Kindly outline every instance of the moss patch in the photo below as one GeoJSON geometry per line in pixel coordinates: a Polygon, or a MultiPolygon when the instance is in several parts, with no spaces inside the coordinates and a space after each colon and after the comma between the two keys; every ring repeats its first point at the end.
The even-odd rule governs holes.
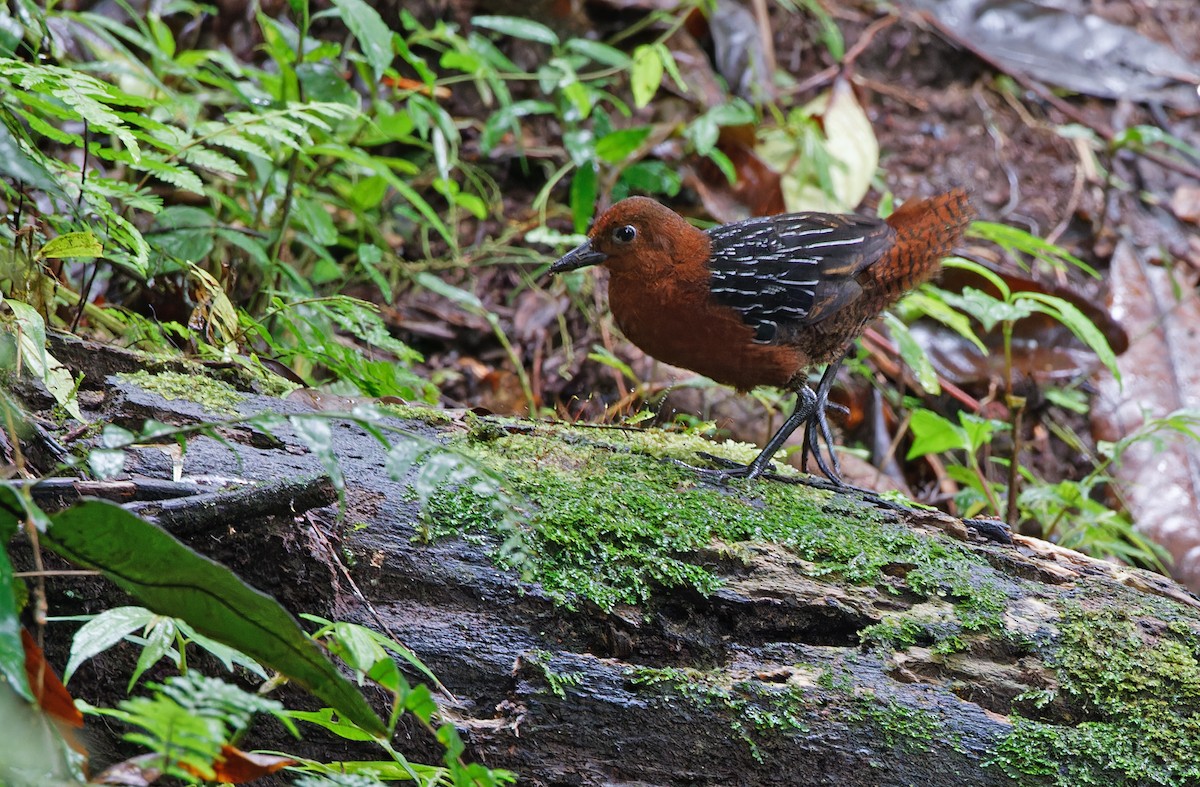
{"type": "Polygon", "coordinates": [[[638,668],[630,670],[629,677],[633,685],[658,686],[702,709],[713,710],[728,716],[732,733],[749,747],[752,756],[759,762],[765,761],[757,746],[762,735],[772,733],[807,733],[809,728],[804,720],[808,710],[816,705],[816,699],[794,685],[769,683],[756,680],[734,680],[726,672],[669,667],[665,668],[638,668]]]}
{"type": "Polygon", "coordinates": [[[165,399],[191,401],[200,405],[210,412],[232,415],[237,415],[236,406],[245,401],[245,397],[228,384],[202,375],[191,375],[174,372],[161,372],[154,374],[143,370],[138,372],[117,375],[119,380],[135,385],[149,392],[157,394],[165,399]]]}
{"type": "Polygon", "coordinates": [[[1089,609],[1075,602],[1063,611],[1061,635],[1045,661],[1056,670],[1062,691],[1070,696],[1082,721],[1069,727],[1016,717],[1012,733],[1002,741],[990,763],[1028,784],[1050,784],[1066,787],[1081,785],[1200,785],[1200,639],[1193,627],[1179,620],[1162,625],[1164,610],[1147,610],[1144,622],[1114,608],[1089,609]]]}
{"type": "MultiPolygon", "coordinates": [[[[671,668],[636,668],[629,671],[630,681],[636,685],[663,687],[702,709],[714,710],[729,716],[731,729],[748,746],[756,760],[763,761],[757,745],[769,734],[803,734],[809,731],[807,720],[815,716],[830,717],[850,726],[866,725],[883,746],[913,753],[929,751],[935,741],[946,740],[948,733],[942,719],[933,713],[879,696],[872,689],[856,689],[854,677],[843,668],[830,665],[823,669],[815,682],[788,680],[784,682],[765,681],[750,677],[737,678],[724,671],[671,668]]],[[[949,740],[952,748],[961,749],[956,740],[949,740]]],[[[798,664],[795,668],[802,673],[806,670],[798,664]]]]}
{"type": "MultiPolygon", "coordinates": [[[[583,598],[605,608],[647,600],[656,586],[689,587],[706,594],[715,591],[721,582],[715,567],[701,558],[715,541],[730,545],[748,541],[777,542],[800,556],[810,577],[835,576],[856,584],[878,585],[888,590],[940,597],[956,604],[963,626],[998,625],[1005,595],[979,578],[991,575],[986,563],[957,544],[930,537],[885,520],[875,508],[807,487],[769,481],[706,483],[692,469],[656,459],[690,443],[655,433],[595,430],[603,442],[589,440],[576,431],[560,435],[552,428],[540,427],[532,434],[495,436],[466,445],[505,481],[506,491],[529,502],[527,544],[531,576],[553,597],[569,605],[583,598]]],[[[486,501],[464,488],[437,493],[426,510],[433,536],[489,532],[494,526],[486,501]]]]}

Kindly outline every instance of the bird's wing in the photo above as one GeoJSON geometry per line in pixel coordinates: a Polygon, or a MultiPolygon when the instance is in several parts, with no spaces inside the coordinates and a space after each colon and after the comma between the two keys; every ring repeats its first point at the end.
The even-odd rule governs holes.
{"type": "Polygon", "coordinates": [[[713,299],[736,310],[756,332],[755,341],[772,343],[782,336],[780,327],[816,324],[862,294],[855,275],[880,258],[893,241],[895,232],[883,220],[851,215],[798,213],[752,219],[707,230],[713,245],[709,264],[713,299]]]}

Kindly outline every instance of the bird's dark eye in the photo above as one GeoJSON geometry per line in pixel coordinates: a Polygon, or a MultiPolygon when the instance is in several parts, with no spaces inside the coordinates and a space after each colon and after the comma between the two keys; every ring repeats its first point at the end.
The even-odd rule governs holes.
{"type": "Polygon", "coordinates": [[[631,243],[635,238],[637,234],[637,229],[632,225],[624,225],[617,228],[613,231],[613,237],[616,242],[623,244],[631,243]]]}

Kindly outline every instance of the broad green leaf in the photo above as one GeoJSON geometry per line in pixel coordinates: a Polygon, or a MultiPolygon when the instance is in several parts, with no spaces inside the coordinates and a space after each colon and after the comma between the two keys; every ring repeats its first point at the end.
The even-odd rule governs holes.
{"type": "Polygon", "coordinates": [[[86,422],[77,402],[75,383],[67,369],[46,350],[45,324],[40,314],[32,307],[19,301],[5,300],[0,295],[0,302],[7,303],[15,316],[19,349],[23,365],[43,383],[59,405],[78,421],[86,422]]]}
{"type": "Polygon", "coordinates": [[[892,338],[896,341],[902,359],[914,373],[918,382],[924,391],[931,395],[939,395],[941,391],[939,380],[924,350],[914,338],[906,325],[890,312],[885,312],[884,317],[889,327],[892,338]]]}
{"type": "Polygon", "coordinates": [[[682,185],[682,178],[677,169],[661,161],[653,160],[642,160],[622,169],[617,185],[625,190],[618,194],[618,189],[614,187],[614,199],[625,196],[631,191],[641,192],[649,194],[664,194],[672,197],[678,194],[682,185]]]}
{"type": "Polygon", "coordinates": [[[797,121],[763,135],[758,151],[760,156],[782,175],[781,185],[787,209],[792,212],[811,210],[845,212],[854,209],[867,193],[879,163],[879,145],[871,123],[848,82],[839,79],[830,90],[799,110],[802,115],[819,118],[824,139],[822,152],[828,159],[825,172],[812,166],[796,166],[797,161],[816,157],[807,147],[815,141],[806,137],[805,126],[797,121]]]}
{"type": "MultiPolygon", "coordinates": [[[[9,485],[0,483],[0,679],[0,690],[4,690],[5,680],[15,694],[30,704],[35,698],[28,684],[25,668],[24,648],[21,637],[21,624],[18,616],[20,609],[17,580],[6,547],[21,526],[23,519],[32,515],[41,530],[45,520],[45,514],[28,502],[27,498],[21,496],[9,485]]],[[[0,709],[0,719],[9,718],[0,709]]],[[[3,773],[3,763],[0,763],[0,777],[3,773]]]]}
{"type": "Polygon", "coordinates": [[[317,725],[338,736],[348,740],[361,741],[371,741],[375,737],[364,732],[361,724],[353,723],[344,716],[335,718],[335,709],[327,707],[315,712],[299,711],[285,711],[284,715],[288,718],[311,723],[317,725]]]}
{"type": "Polygon", "coordinates": [[[938,321],[972,343],[981,353],[986,355],[989,351],[971,327],[970,320],[966,315],[950,306],[943,298],[928,294],[924,290],[919,290],[906,295],[902,303],[904,307],[913,309],[919,313],[938,321]]]}
{"type": "Polygon", "coordinates": [[[962,431],[968,442],[966,448],[969,452],[974,453],[990,442],[993,435],[997,431],[1004,431],[1009,425],[1002,422],[984,418],[971,414],[965,411],[959,411],[958,417],[962,427],[962,431]]]}
{"type": "Polygon", "coordinates": [[[57,179],[39,158],[42,154],[32,155],[25,150],[6,124],[0,122],[0,175],[43,191],[48,195],[62,199],[67,198],[57,179]]]}
{"type": "Polygon", "coordinates": [[[471,19],[471,23],[474,27],[492,30],[512,37],[544,44],[551,46],[557,46],[559,42],[558,36],[548,27],[538,22],[523,18],[507,16],[476,16],[471,19]]]}
{"type": "Polygon", "coordinates": [[[103,252],[103,247],[99,239],[90,231],[80,231],[61,234],[52,239],[42,246],[35,255],[37,259],[88,258],[100,257],[103,252]]]}
{"type": "Polygon", "coordinates": [[[212,212],[200,208],[183,205],[174,205],[164,209],[155,219],[156,231],[149,236],[156,250],[174,259],[186,262],[199,263],[206,259],[213,249],[215,234],[215,220],[212,212]]]}
{"type": "Polygon", "coordinates": [[[431,273],[422,271],[415,276],[416,283],[420,286],[446,298],[476,314],[485,315],[488,311],[479,298],[473,293],[448,283],[431,273]]]}
{"type": "Polygon", "coordinates": [[[640,109],[648,105],[655,95],[661,85],[664,74],[663,62],[657,49],[651,45],[641,45],[634,50],[632,67],[630,71],[631,88],[633,95],[635,106],[640,109]]]}
{"type": "Polygon", "coordinates": [[[1005,301],[972,287],[964,287],[961,294],[944,291],[941,296],[949,304],[978,320],[986,331],[990,331],[999,323],[1014,322],[1029,316],[1037,310],[1033,304],[1022,300],[1005,301]]]}
{"type": "Polygon", "coordinates": [[[293,213],[294,219],[305,231],[309,233],[318,244],[329,246],[337,242],[338,234],[337,227],[329,213],[326,209],[324,203],[313,199],[295,199],[293,206],[293,213]]]}
{"type": "Polygon", "coordinates": [[[109,649],[124,639],[127,635],[145,628],[155,619],[156,614],[143,607],[131,606],[124,606],[109,609],[97,615],[80,627],[73,638],[69,656],[62,678],[64,684],[69,682],[74,673],[83,662],[109,649]]]}
{"type": "Polygon", "coordinates": [[[33,702],[21,694],[15,685],[0,681],[0,719],[4,720],[2,752],[4,756],[0,757],[0,784],[15,787],[31,786],[42,787],[83,787],[85,778],[78,766],[80,758],[63,737],[54,721],[33,702]]]}
{"type": "MultiPolygon", "coordinates": [[[[5,546],[16,531],[17,521],[15,517],[0,512],[0,676],[7,680],[8,685],[23,698],[31,702],[34,698],[29,688],[24,667],[24,652],[21,639],[16,594],[16,580],[5,546]]],[[[4,488],[2,493],[6,503],[15,496],[11,489],[4,488]]],[[[5,682],[0,679],[0,686],[5,682]]]]}
{"type": "Polygon", "coordinates": [[[340,103],[357,109],[361,103],[361,97],[347,81],[340,71],[330,62],[313,62],[300,64],[296,69],[297,76],[304,89],[304,95],[308,98],[319,101],[340,103]]]}
{"type": "Polygon", "coordinates": [[[198,554],[161,529],[106,501],[89,501],[52,516],[43,543],[62,556],[82,566],[97,569],[152,611],[184,620],[202,634],[237,649],[294,680],[366,731],[362,737],[385,734],[386,730],[357,689],[339,673],[301,629],[296,620],[272,598],[248,586],[226,568],[198,554]]]}
{"type": "Polygon", "coordinates": [[[1059,297],[1039,292],[1023,292],[1018,297],[1022,300],[1033,300],[1043,305],[1040,310],[1053,317],[1070,329],[1072,333],[1089,347],[1105,365],[1120,385],[1121,375],[1114,352],[1103,334],[1087,316],[1071,303],[1059,297]]]}
{"type": "Polygon", "coordinates": [[[598,190],[598,178],[594,164],[588,163],[577,169],[573,178],[570,189],[570,203],[575,231],[581,233],[586,231],[594,213],[598,190]]]}
{"type": "Polygon", "coordinates": [[[909,460],[929,454],[935,454],[955,449],[970,450],[970,442],[966,433],[962,428],[939,415],[928,410],[920,409],[913,412],[909,425],[914,437],[913,442],[906,456],[909,460]]]}
{"type": "Polygon", "coordinates": [[[623,70],[628,69],[632,62],[631,58],[624,52],[608,45],[581,38],[572,38],[567,41],[565,46],[567,50],[576,52],[602,64],[623,70]]]}
{"type": "Polygon", "coordinates": [[[986,239],[1011,252],[1024,253],[1046,262],[1057,268],[1063,268],[1068,263],[1096,278],[1100,278],[1100,274],[1090,266],[1064,249],[1023,229],[1005,224],[982,221],[972,222],[969,234],[974,237],[986,239]]]}
{"type": "Polygon", "coordinates": [[[596,140],[594,151],[596,156],[609,163],[620,163],[626,160],[650,136],[651,128],[645,125],[639,127],[617,130],[603,136],[596,140]]]}

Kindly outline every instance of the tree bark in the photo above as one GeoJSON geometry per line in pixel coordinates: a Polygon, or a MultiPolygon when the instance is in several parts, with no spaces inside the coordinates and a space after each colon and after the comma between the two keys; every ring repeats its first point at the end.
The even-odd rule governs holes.
{"type": "MultiPolygon", "coordinates": [[[[996,531],[847,490],[831,492],[777,478],[719,485],[662,457],[694,457],[699,439],[450,415],[394,421],[496,470],[512,500],[527,560],[514,568],[497,559],[501,540],[512,536],[464,485],[430,492],[421,511],[412,486],[429,457],[398,480],[387,478],[385,447],[355,424],[334,423],[332,447],[346,481],[344,511],[327,504],[329,488],[311,482],[325,467],[286,424],[265,436],[247,427],[191,437],[180,459],[170,459],[171,446],[144,446],[128,452],[129,478],[156,481],[199,480],[218,519],[189,519],[179,536],[294,610],[360,622],[394,636],[429,664],[451,695],[438,698],[477,761],[512,770],[531,785],[814,785],[1195,784],[1200,677],[1200,605],[1168,578],[1099,561],[1020,535],[1009,545],[980,536],[996,531]],[[246,489],[227,492],[242,508],[222,508],[217,478],[307,497],[300,507],[246,506],[246,489]],[[636,554],[669,538],[694,546],[671,550],[667,569],[636,554]],[[629,529],[598,535],[593,526],[607,517],[629,529]],[[642,512],[630,505],[630,489],[642,489],[642,512]],[[740,537],[754,517],[763,537],[740,537]],[[566,507],[561,488],[574,488],[577,499],[566,507]],[[589,579],[573,590],[563,576],[589,579]]],[[[216,419],[199,406],[110,379],[90,415],[133,428],[147,417],[178,425],[216,419]]],[[[93,703],[120,699],[131,653],[117,650],[81,670],[71,687],[93,703]]],[[[71,578],[55,583],[53,615],[95,611],[120,601],[107,593],[71,594],[71,578]]],[[[305,414],[304,404],[248,395],[237,411],[305,414]]],[[[71,632],[59,625],[50,629],[50,657],[63,654],[71,632]]],[[[333,759],[348,757],[342,742],[305,735],[333,759]]],[[[413,757],[437,756],[429,741],[412,738],[413,757]]],[[[295,749],[294,739],[266,737],[259,745],[295,749]]],[[[186,506],[186,497],[145,509],[186,506]]]]}

